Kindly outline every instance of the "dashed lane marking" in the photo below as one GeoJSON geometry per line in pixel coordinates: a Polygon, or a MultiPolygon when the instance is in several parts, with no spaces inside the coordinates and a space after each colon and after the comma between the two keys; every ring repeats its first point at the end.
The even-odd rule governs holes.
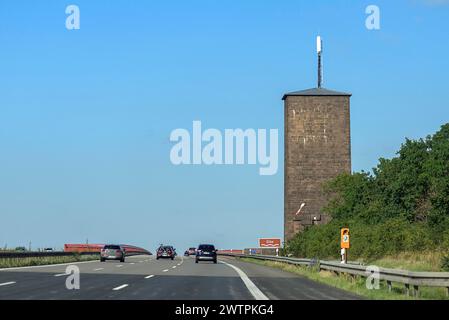
{"type": "Polygon", "coordinates": [[[116,287],[111,290],[116,291],[117,291],[127,287],[129,285],[127,284],[123,284],[123,285],[116,287]]]}
{"type": "Polygon", "coordinates": [[[11,281],[11,282],[0,283],[0,286],[5,286],[17,283],[15,281],[11,281]]]}

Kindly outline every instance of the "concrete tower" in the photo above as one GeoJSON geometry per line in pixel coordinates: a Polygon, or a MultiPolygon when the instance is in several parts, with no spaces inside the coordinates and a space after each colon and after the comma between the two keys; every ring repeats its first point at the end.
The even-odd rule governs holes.
{"type": "Polygon", "coordinates": [[[321,42],[318,51],[319,55],[318,88],[284,94],[284,120],[285,140],[284,169],[284,238],[287,242],[297,233],[303,230],[305,226],[329,222],[329,217],[323,214],[322,209],[328,201],[322,191],[323,182],[327,181],[342,173],[351,173],[350,128],[350,94],[321,88],[321,42]]]}
{"type": "Polygon", "coordinates": [[[284,240],[289,241],[294,234],[303,230],[304,226],[328,222],[328,217],[322,213],[321,209],[328,202],[322,191],[322,183],[342,173],[351,173],[350,128],[350,94],[318,88],[285,94],[284,98],[284,109],[285,151],[284,158],[284,240]]]}

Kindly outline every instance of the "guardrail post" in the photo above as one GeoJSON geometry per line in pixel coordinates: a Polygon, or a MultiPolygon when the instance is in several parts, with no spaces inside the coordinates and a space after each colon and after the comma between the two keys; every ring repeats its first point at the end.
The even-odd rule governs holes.
{"type": "Polygon", "coordinates": [[[348,274],[350,275],[351,283],[355,283],[357,278],[356,279],[357,276],[353,274],[348,274]]]}
{"type": "Polygon", "coordinates": [[[391,292],[392,290],[392,282],[391,281],[387,281],[388,291],[391,292]]]}
{"type": "Polygon", "coordinates": [[[408,297],[410,294],[410,288],[409,284],[406,283],[405,286],[405,293],[408,297]]]}
{"type": "Polygon", "coordinates": [[[447,287],[446,290],[446,296],[449,297],[449,287],[447,287]]]}
{"type": "Polygon", "coordinates": [[[418,285],[414,285],[413,288],[413,296],[415,297],[419,297],[419,289],[418,285]]]}

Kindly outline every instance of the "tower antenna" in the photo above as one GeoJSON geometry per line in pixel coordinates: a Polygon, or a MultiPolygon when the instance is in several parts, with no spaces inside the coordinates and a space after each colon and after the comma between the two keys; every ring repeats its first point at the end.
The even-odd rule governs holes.
{"type": "Polygon", "coordinates": [[[317,36],[317,45],[318,63],[318,88],[321,88],[323,79],[322,66],[322,40],[320,36],[317,36]]]}

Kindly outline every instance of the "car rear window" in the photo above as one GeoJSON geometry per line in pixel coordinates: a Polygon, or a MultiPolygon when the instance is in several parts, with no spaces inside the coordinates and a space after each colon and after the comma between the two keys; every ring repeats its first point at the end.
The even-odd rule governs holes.
{"type": "Polygon", "coordinates": [[[112,249],[119,250],[120,248],[120,246],[116,245],[108,245],[104,246],[104,249],[112,249]]]}
{"type": "Polygon", "coordinates": [[[210,251],[215,250],[215,247],[212,245],[200,245],[198,249],[204,251],[210,251]]]}

